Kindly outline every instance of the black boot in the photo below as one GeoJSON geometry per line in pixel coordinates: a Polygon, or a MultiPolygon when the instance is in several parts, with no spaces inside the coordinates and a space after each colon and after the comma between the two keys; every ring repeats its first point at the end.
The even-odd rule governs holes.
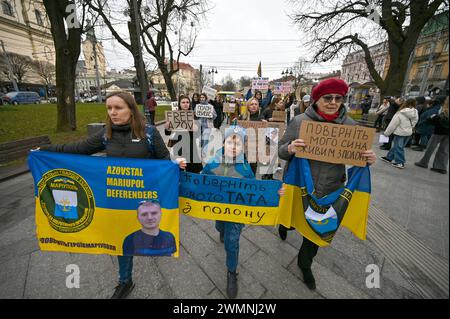
{"type": "Polygon", "coordinates": [[[282,226],[284,225],[279,225],[278,230],[281,240],[285,241],[287,237],[287,231],[286,227],[282,226]]]}
{"type": "Polygon", "coordinates": [[[132,281],[130,281],[126,283],[119,283],[117,287],[116,285],[115,291],[111,299],[122,299],[126,298],[133,289],[135,285],[134,284],[132,281]]]}
{"type": "Polygon", "coordinates": [[[228,271],[227,278],[227,296],[231,299],[237,298],[236,297],[238,292],[237,273],[228,271]]]}
{"type": "Polygon", "coordinates": [[[300,268],[303,274],[304,282],[310,290],[315,290],[316,288],[316,286],[315,279],[311,270],[311,268],[300,268]]]}

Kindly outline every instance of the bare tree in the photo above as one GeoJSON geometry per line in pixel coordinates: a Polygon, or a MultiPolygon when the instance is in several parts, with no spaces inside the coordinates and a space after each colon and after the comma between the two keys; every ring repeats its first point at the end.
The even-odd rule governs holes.
{"type": "Polygon", "coordinates": [[[252,85],[252,79],[250,77],[246,76],[242,76],[239,80],[239,85],[241,89],[245,89],[243,88],[248,87],[252,85]]]}
{"type": "Polygon", "coordinates": [[[46,98],[48,98],[48,87],[54,83],[55,75],[55,66],[49,62],[38,60],[39,61],[35,61],[33,66],[35,71],[37,75],[38,74],[43,81],[46,87],[46,98]]]}
{"type": "Polygon", "coordinates": [[[355,0],[341,1],[321,0],[312,2],[306,0],[292,1],[297,7],[297,11],[291,17],[296,24],[306,33],[309,39],[308,45],[316,51],[312,62],[326,62],[344,54],[350,50],[358,48],[364,52],[364,57],[371,76],[383,95],[400,95],[411,52],[413,51],[421,31],[425,25],[435,14],[439,10],[448,9],[448,1],[444,0],[403,0],[399,1],[385,0],[355,0]],[[387,39],[389,49],[390,67],[384,79],[377,71],[369,49],[371,40],[374,36],[374,30],[380,31],[387,39]]]}
{"type": "Polygon", "coordinates": [[[142,24],[143,38],[143,42],[147,52],[155,59],[163,76],[170,96],[172,100],[176,100],[176,92],[172,78],[174,74],[179,71],[179,63],[181,56],[186,56],[190,54],[194,48],[197,35],[195,30],[195,26],[206,11],[206,0],[147,0],[140,11],[142,24]],[[182,32],[188,30],[188,35],[182,32]]]}
{"type": "Polygon", "coordinates": [[[8,74],[8,63],[10,63],[11,68],[13,76],[15,77],[19,85],[23,82],[26,76],[33,68],[33,61],[30,57],[10,52],[0,54],[0,70],[6,74],[8,74]]]}
{"type": "Polygon", "coordinates": [[[50,0],[44,0],[43,2],[50,22],[50,26],[56,52],[56,82],[57,104],[57,131],[65,131],[76,130],[75,93],[76,67],[81,50],[81,39],[85,18],[88,12],[86,6],[87,0],[78,1],[68,0],[60,0],[56,1],[50,0]],[[81,13],[82,19],[78,21],[78,13],[81,13]]]}

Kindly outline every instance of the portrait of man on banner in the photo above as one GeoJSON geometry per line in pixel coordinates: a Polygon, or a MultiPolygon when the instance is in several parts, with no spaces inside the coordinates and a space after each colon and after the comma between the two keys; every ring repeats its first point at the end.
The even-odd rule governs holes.
{"type": "Polygon", "coordinates": [[[137,218],[143,228],[127,236],[124,241],[123,246],[123,255],[126,256],[134,255],[147,256],[172,256],[177,251],[175,237],[171,232],[160,230],[160,225],[162,214],[161,208],[159,203],[157,200],[141,201],[137,210],[137,218]]]}

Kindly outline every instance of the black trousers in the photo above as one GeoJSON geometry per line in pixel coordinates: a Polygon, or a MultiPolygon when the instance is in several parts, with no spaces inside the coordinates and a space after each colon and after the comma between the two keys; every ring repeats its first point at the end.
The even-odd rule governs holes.
{"type": "MultiPolygon", "coordinates": [[[[312,262],[318,251],[319,246],[314,243],[306,238],[307,237],[303,237],[303,240],[302,245],[299,251],[298,259],[297,263],[300,268],[311,268],[312,262]]],[[[296,228],[290,227],[292,228],[287,228],[283,225],[279,225],[280,229],[287,231],[295,229],[296,228]]]]}

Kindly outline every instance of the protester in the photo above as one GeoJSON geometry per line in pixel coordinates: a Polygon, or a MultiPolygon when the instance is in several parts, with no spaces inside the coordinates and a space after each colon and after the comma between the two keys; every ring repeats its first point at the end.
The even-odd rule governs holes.
{"type": "Polygon", "coordinates": [[[434,151],[438,148],[435,156],[431,170],[443,174],[447,174],[447,169],[449,157],[449,98],[447,97],[442,108],[442,112],[436,115],[436,114],[431,115],[428,121],[434,124],[434,133],[428,143],[429,144],[425,153],[421,160],[415,163],[416,166],[428,168],[428,164],[434,151]]]}
{"type": "MultiPolygon", "coordinates": [[[[427,107],[426,100],[424,96],[420,96],[415,98],[416,100],[416,108],[418,112],[419,118],[419,122],[421,116],[426,109],[427,107]]],[[[406,146],[406,147],[415,146],[419,145],[420,137],[420,135],[415,129],[409,143],[406,146]]]]}
{"type": "Polygon", "coordinates": [[[224,119],[223,107],[223,103],[222,99],[220,95],[216,95],[215,99],[213,100],[211,104],[214,106],[214,109],[217,115],[218,116],[214,119],[213,124],[215,128],[219,129],[224,119]]]}
{"type": "MultiPolygon", "coordinates": [[[[174,147],[178,143],[182,143],[179,151],[178,156],[182,156],[186,152],[186,148],[189,147],[189,157],[187,158],[187,162],[186,171],[193,173],[199,173],[203,167],[201,163],[201,152],[199,152],[198,147],[195,142],[194,133],[199,129],[194,121],[193,131],[175,132],[168,130],[169,126],[169,122],[165,122],[165,134],[166,136],[170,135],[168,147],[174,147]]],[[[179,101],[179,110],[185,111],[192,110],[190,101],[187,96],[180,96],[179,101]]]]}
{"type": "Polygon", "coordinates": [[[279,97],[274,97],[272,100],[272,101],[268,107],[262,112],[261,117],[263,120],[268,121],[272,121],[272,117],[273,111],[284,111],[284,104],[283,100],[279,97]]]}
{"type": "Polygon", "coordinates": [[[404,170],[406,161],[404,148],[413,134],[413,130],[419,119],[416,107],[416,99],[408,99],[400,108],[398,112],[394,116],[390,122],[389,126],[386,129],[383,134],[386,136],[394,135],[393,142],[393,146],[387,155],[380,158],[384,161],[390,163],[395,167],[404,170]]]}
{"type": "MultiPolygon", "coordinates": [[[[240,118],[241,120],[252,121],[261,121],[261,112],[259,106],[259,101],[255,98],[249,98],[251,99],[247,101],[247,111],[245,114],[241,114],[240,118]]],[[[258,163],[256,162],[252,162],[254,163],[250,163],[250,166],[254,175],[256,176],[258,163]]],[[[255,133],[258,134],[257,130],[255,133]]]]}
{"type": "MultiPolygon", "coordinates": [[[[201,135],[201,147],[203,151],[206,151],[207,143],[208,145],[210,135],[214,126],[214,121],[217,117],[217,113],[215,111],[213,106],[212,111],[212,118],[207,118],[203,117],[197,119],[200,121],[201,135]]],[[[200,105],[208,105],[208,98],[206,94],[204,93],[203,92],[200,96],[200,105]]],[[[195,108],[194,111],[196,110],[195,108]]]]}
{"type": "MultiPolygon", "coordinates": [[[[348,91],[348,85],[342,80],[333,78],[322,81],[313,89],[312,96],[314,103],[307,109],[305,113],[294,118],[289,125],[279,144],[279,157],[287,162],[285,169],[285,173],[289,166],[290,162],[294,159],[297,148],[301,148],[306,146],[305,141],[299,138],[299,131],[301,122],[305,120],[310,121],[329,122],[337,124],[356,125],[356,122],[347,115],[347,110],[343,104],[343,100],[348,91]]],[[[311,172],[315,187],[315,195],[319,198],[326,196],[344,186],[346,179],[346,167],[342,164],[335,164],[312,160],[310,162],[311,172]]],[[[313,291],[316,287],[315,280],[311,268],[312,262],[318,251],[318,246],[303,236],[303,242],[299,252],[297,263],[302,272],[305,284],[313,291]]],[[[376,159],[375,154],[371,149],[361,153],[369,165],[374,163],[376,159]]],[[[280,236],[285,235],[287,230],[284,226],[280,225],[280,236]]]]}
{"type": "Polygon", "coordinates": [[[376,113],[377,117],[374,124],[374,128],[376,128],[376,131],[379,132],[381,131],[383,121],[384,117],[388,110],[390,105],[389,100],[388,98],[384,98],[383,101],[383,103],[377,108],[376,113]]]}
{"type": "Polygon", "coordinates": [[[192,96],[191,103],[191,109],[194,110],[195,110],[195,106],[198,104],[200,104],[200,94],[196,93],[195,92],[192,96]]]}
{"type": "Polygon", "coordinates": [[[445,99],[445,96],[436,96],[432,102],[430,107],[422,113],[416,128],[416,132],[420,135],[419,145],[410,149],[417,151],[424,151],[427,146],[428,142],[432,135],[434,130],[434,123],[427,120],[432,116],[438,114],[441,107],[445,99]]]}
{"type": "Polygon", "coordinates": [[[157,103],[152,91],[150,89],[147,94],[147,99],[145,102],[145,113],[147,118],[147,122],[151,125],[155,125],[155,115],[157,103]]]}
{"type": "Polygon", "coordinates": [[[310,106],[311,101],[311,97],[312,96],[305,94],[299,104],[294,110],[294,117],[301,114],[305,113],[306,109],[310,106]]]}
{"type": "MultiPolygon", "coordinates": [[[[139,112],[135,100],[132,95],[127,92],[116,92],[109,95],[106,99],[106,105],[107,113],[106,126],[96,134],[84,140],[67,144],[44,146],[39,149],[46,151],[90,155],[105,150],[107,156],[119,157],[138,158],[159,159],[170,160],[170,155],[158,130],[154,126],[145,126],[145,119],[141,112],[139,112]],[[147,135],[151,134],[151,138],[147,135]]],[[[131,292],[134,287],[132,279],[133,256],[118,256],[119,266],[119,282],[112,297],[114,299],[119,299],[124,298],[131,292]]],[[[186,164],[184,159],[176,159],[181,169],[186,168],[186,164]]]]}
{"type": "Polygon", "coordinates": [[[372,101],[370,97],[371,96],[365,96],[365,97],[361,103],[362,114],[362,118],[360,118],[364,121],[368,121],[368,117],[371,106],[372,101]]]}
{"type": "MultiPolygon", "coordinates": [[[[392,119],[399,109],[403,102],[403,98],[397,97],[399,98],[391,98],[390,103],[390,105],[385,115],[383,120],[384,124],[382,125],[387,128],[389,124],[392,119]]],[[[385,150],[390,150],[392,144],[393,136],[392,134],[389,138],[389,142],[388,143],[384,143],[380,148],[380,149],[385,150]]]]}
{"type": "MultiPolygon", "coordinates": [[[[238,126],[231,126],[225,130],[223,148],[218,151],[215,157],[206,164],[201,174],[224,176],[230,177],[254,179],[255,177],[249,165],[245,159],[244,152],[244,146],[246,138],[246,134],[244,129],[238,126]]],[[[237,271],[239,252],[239,238],[244,225],[240,223],[216,221],[216,228],[220,235],[220,241],[224,243],[226,252],[227,278],[227,296],[234,299],[238,294],[237,271]]]]}
{"type": "MultiPolygon", "coordinates": [[[[287,124],[290,122],[291,118],[291,107],[296,104],[294,104],[295,100],[295,93],[290,93],[292,94],[287,95],[284,100],[284,108],[286,113],[287,123],[287,124]]],[[[294,117],[293,115],[292,118],[294,117]]]]}

